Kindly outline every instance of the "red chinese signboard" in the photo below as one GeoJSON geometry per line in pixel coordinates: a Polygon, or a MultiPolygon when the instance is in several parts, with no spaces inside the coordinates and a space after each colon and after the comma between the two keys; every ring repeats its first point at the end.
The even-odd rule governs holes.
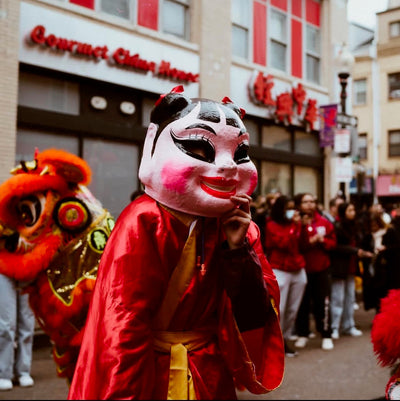
{"type": "Polygon", "coordinates": [[[258,105],[266,107],[270,110],[271,116],[275,118],[278,122],[281,122],[287,125],[294,123],[294,117],[298,121],[302,122],[305,126],[307,130],[314,130],[318,117],[318,110],[317,101],[311,98],[307,100],[307,93],[302,84],[298,83],[296,87],[293,87],[291,92],[287,91],[280,94],[274,99],[272,95],[272,89],[274,85],[273,76],[269,74],[265,76],[261,71],[254,74],[249,83],[249,92],[251,101],[258,105]]]}

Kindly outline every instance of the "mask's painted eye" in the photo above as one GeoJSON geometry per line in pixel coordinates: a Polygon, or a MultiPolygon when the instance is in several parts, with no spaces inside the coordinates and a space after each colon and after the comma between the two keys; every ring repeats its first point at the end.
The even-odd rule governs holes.
{"type": "Polygon", "coordinates": [[[20,217],[22,221],[26,226],[30,227],[34,225],[38,220],[41,214],[42,210],[42,205],[40,199],[37,197],[32,195],[21,199],[17,206],[17,210],[20,217]]]}
{"type": "Polygon", "coordinates": [[[177,147],[183,152],[192,157],[205,162],[212,163],[215,161],[215,150],[212,144],[206,137],[202,136],[198,136],[194,139],[192,138],[184,139],[176,137],[171,131],[172,139],[177,147]]]}
{"type": "Polygon", "coordinates": [[[248,153],[249,147],[247,144],[243,143],[241,143],[237,148],[234,155],[234,161],[238,164],[249,162],[250,160],[248,153]]]}

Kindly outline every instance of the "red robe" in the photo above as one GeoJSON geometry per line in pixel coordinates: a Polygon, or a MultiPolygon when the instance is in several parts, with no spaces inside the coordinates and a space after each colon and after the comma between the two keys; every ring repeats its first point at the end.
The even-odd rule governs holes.
{"type": "MultiPolygon", "coordinates": [[[[189,227],[147,195],[143,195],[124,210],[117,221],[102,256],[78,361],[69,393],[68,399],[166,399],[169,377],[170,354],[155,351],[154,336],[155,317],[162,303],[172,273],[180,260],[183,248],[189,235],[189,227]]],[[[274,275],[263,253],[257,226],[252,222],[247,235],[248,245],[246,249],[231,250],[223,249],[224,238],[218,219],[206,218],[201,235],[197,235],[197,247],[204,258],[207,273],[203,276],[196,267],[166,329],[173,332],[200,331],[206,327],[215,329],[215,336],[204,347],[188,352],[188,363],[193,379],[197,399],[236,399],[235,386],[245,387],[256,394],[265,393],[279,386],[283,378],[284,358],[283,341],[279,323],[279,289],[274,275]],[[258,313],[257,306],[246,314],[255,319],[261,314],[265,314],[261,329],[252,328],[240,334],[233,312],[231,299],[224,288],[231,285],[226,276],[240,266],[251,267],[259,270],[259,280],[267,291],[266,302],[270,307],[264,312],[258,313]],[[251,341],[251,349],[245,346],[246,341],[251,341]],[[251,360],[249,355],[257,356],[258,360],[251,360]]],[[[246,281],[245,275],[239,272],[239,283],[246,281]]],[[[229,288],[234,294],[239,289],[229,288]]]]}

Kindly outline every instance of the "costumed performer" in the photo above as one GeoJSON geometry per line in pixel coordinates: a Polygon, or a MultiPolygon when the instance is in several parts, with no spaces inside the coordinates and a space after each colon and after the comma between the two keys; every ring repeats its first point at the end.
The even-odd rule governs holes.
{"type": "Polygon", "coordinates": [[[74,377],[68,399],[237,399],[236,388],[245,388],[256,394],[266,393],[278,387],[283,379],[284,359],[283,339],[279,323],[279,288],[272,270],[263,253],[258,227],[250,219],[250,195],[256,187],[258,172],[248,156],[249,134],[241,120],[245,112],[225,97],[221,103],[205,99],[189,99],[183,93],[183,86],[178,86],[166,95],[161,95],[152,111],[138,175],[145,188],[145,194],[129,204],[121,214],[107,243],[102,257],[74,377]]]}

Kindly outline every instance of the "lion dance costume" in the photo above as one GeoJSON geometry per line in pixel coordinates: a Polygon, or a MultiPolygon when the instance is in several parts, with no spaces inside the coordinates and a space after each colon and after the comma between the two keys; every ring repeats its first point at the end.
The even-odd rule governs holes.
{"type": "Polygon", "coordinates": [[[83,327],[86,321],[87,312],[97,274],[98,264],[108,238],[114,225],[114,219],[87,188],[91,178],[91,169],[84,160],[66,151],[55,149],[49,149],[40,153],[36,150],[33,162],[23,162],[10,172],[14,175],[0,186],[0,273],[14,279],[23,284],[23,288],[29,295],[29,301],[39,325],[49,337],[53,346],[53,357],[57,367],[57,374],[71,382],[80,347],[83,327]]]}
{"type": "Polygon", "coordinates": [[[284,365],[283,338],[279,323],[279,288],[274,274],[263,252],[258,228],[250,217],[250,196],[257,184],[257,170],[248,155],[249,135],[242,121],[244,111],[227,98],[217,102],[207,99],[190,99],[183,94],[183,87],[179,86],[159,99],[152,110],[138,175],[145,188],[145,193],[126,207],[117,220],[102,256],[74,377],[68,395],[70,399],[236,399],[236,388],[245,389],[256,394],[266,393],[278,387],[282,381],[284,365]]]}
{"type": "Polygon", "coordinates": [[[391,400],[400,400],[400,289],[391,289],[386,297],[382,298],[379,311],[374,318],[371,331],[371,338],[374,351],[378,359],[379,364],[383,367],[391,367],[391,376],[386,385],[385,392],[386,399],[391,400]]]}

